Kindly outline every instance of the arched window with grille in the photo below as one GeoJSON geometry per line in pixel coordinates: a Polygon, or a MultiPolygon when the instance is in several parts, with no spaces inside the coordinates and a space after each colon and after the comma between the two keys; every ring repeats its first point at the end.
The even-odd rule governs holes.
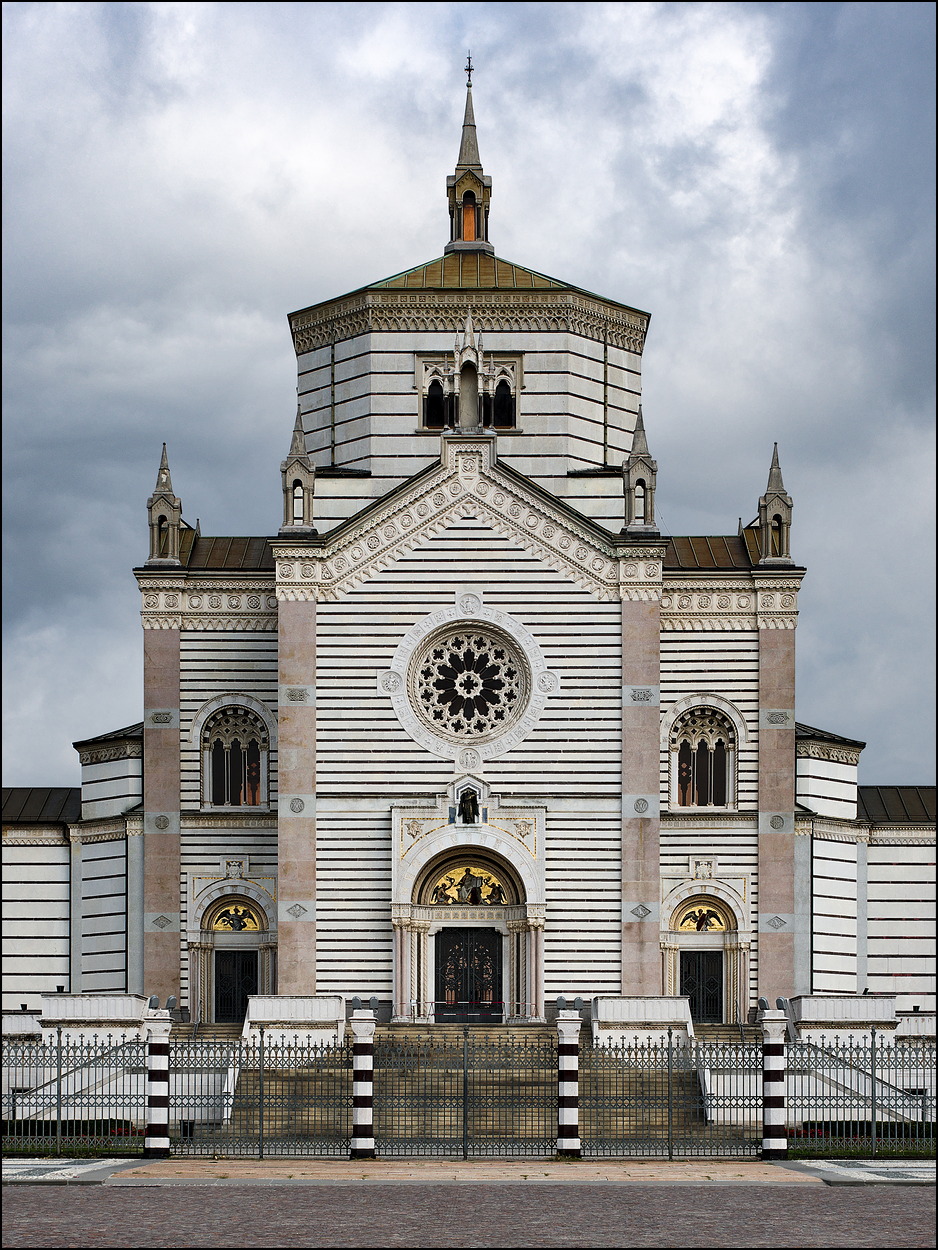
{"type": "Polygon", "coordinates": [[[255,807],[267,804],[269,738],[267,728],[260,716],[251,709],[234,705],[220,708],[207,719],[202,732],[202,749],[203,805],[213,807],[255,807]]]}
{"type": "Polygon", "coordinates": [[[733,724],[726,715],[712,707],[700,706],[686,712],[674,723],[670,739],[671,775],[671,807],[703,807],[736,808],[736,734],[733,724]]]}

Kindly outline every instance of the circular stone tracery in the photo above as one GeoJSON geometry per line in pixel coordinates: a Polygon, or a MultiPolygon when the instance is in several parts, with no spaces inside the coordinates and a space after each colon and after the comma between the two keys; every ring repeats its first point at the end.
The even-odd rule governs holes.
{"type": "Polygon", "coordinates": [[[457,739],[479,741],[501,734],[523,714],[528,702],[529,683],[527,665],[517,648],[500,633],[487,629],[472,628],[455,630],[431,638],[415,656],[411,669],[411,704],[420,719],[437,734],[457,739]]]}

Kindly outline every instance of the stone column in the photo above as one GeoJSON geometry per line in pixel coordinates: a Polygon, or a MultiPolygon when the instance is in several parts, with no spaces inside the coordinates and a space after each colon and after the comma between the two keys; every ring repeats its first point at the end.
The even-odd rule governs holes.
{"type": "Polygon", "coordinates": [[[579,1132],[578,1066],[579,1052],[580,1016],[578,1011],[561,1009],[558,1013],[558,1120],[557,1155],[580,1158],[581,1154],[581,1144],[579,1132]]]}
{"type": "Polygon", "coordinates": [[[179,731],[180,633],[177,628],[149,628],[144,630],[144,720],[143,724],[144,792],[144,846],[143,917],[128,917],[128,925],[143,923],[143,992],[164,998],[180,995],[180,735],[179,731]]]}
{"type": "Polygon", "coordinates": [[[350,1159],[373,1159],[375,1155],[375,1145],[373,1115],[373,1086],[375,1015],[373,1011],[360,1009],[353,1011],[350,1023],[353,1036],[353,1118],[350,1159]]]}
{"type": "Polygon", "coordinates": [[[170,1155],[169,1119],[169,1040],[172,1024],[167,1011],[162,1011],[149,1022],[147,1045],[147,1119],[144,1146],[144,1158],[164,1158],[170,1155]]]}
{"type": "Polygon", "coordinates": [[[660,863],[659,840],[660,819],[659,738],[661,552],[653,549],[624,553],[621,561],[622,627],[622,812],[621,817],[622,915],[621,992],[626,995],[657,995],[661,993],[659,930],[660,916],[660,863]]]}
{"type": "Polygon", "coordinates": [[[809,991],[809,968],[796,969],[796,947],[805,930],[808,900],[799,908],[795,894],[796,864],[794,822],[795,790],[795,653],[794,612],[780,615],[774,611],[779,602],[795,595],[780,595],[772,579],[757,578],[759,638],[759,801],[758,835],[759,993],[770,999],[809,991]]]}
{"type": "Polygon", "coordinates": [[[787,1159],[788,1153],[786,1098],[786,1084],[787,1080],[785,1046],[787,1023],[785,1012],[778,1010],[764,1010],[759,1013],[759,1021],[763,1029],[763,1134],[762,1159],[787,1159]]]}
{"type": "Polygon", "coordinates": [[[127,901],[127,955],[126,989],[128,993],[144,994],[143,933],[139,919],[144,913],[144,842],[142,825],[138,820],[132,823],[128,818],[126,845],[127,901]]]}
{"type": "Polygon", "coordinates": [[[278,993],[288,995],[310,995],[316,993],[316,829],[315,790],[316,707],[315,702],[316,604],[313,598],[279,601],[278,827],[278,993]]]}

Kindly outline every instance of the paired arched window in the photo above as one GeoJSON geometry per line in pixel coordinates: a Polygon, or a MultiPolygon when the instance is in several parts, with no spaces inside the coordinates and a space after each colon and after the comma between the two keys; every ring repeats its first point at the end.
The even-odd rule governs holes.
{"type": "Polygon", "coordinates": [[[213,807],[251,807],[267,804],[269,738],[266,725],[256,712],[240,706],[227,706],[210,715],[203,728],[202,737],[203,782],[203,804],[213,807]]]}
{"type": "Polygon", "coordinates": [[[670,738],[671,772],[671,806],[733,808],[735,803],[736,737],[734,726],[727,716],[712,707],[701,706],[688,711],[675,722],[670,738]]]}

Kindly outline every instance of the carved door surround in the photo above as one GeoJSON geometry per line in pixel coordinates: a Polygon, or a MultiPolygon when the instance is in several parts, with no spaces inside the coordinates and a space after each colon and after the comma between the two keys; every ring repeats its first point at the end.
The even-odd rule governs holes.
{"type": "MultiPolygon", "coordinates": [[[[741,1023],[746,1021],[749,1003],[750,921],[740,885],[746,890],[749,882],[721,880],[707,876],[695,876],[668,892],[662,905],[662,928],[661,937],[663,994],[672,996],[681,994],[681,953],[721,952],[723,956],[723,1023],[741,1023]]],[[[717,866],[713,857],[695,861],[707,873],[717,866]]]]}
{"type": "Polygon", "coordinates": [[[192,1021],[213,1022],[215,1018],[216,994],[216,952],[257,952],[257,994],[276,993],[276,904],[269,891],[257,881],[252,881],[241,876],[246,860],[226,861],[226,876],[214,878],[205,886],[205,878],[191,879],[192,886],[203,885],[191,903],[187,942],[189,981],[189,1008],[192,1021]]]}
{"type": "Polygon", "coordinates": [[[434,1022],[436,934],[445,928],[492,929],[503,935],[501,973],[506,1021],[543,1020],[544,837],[545,807],[526,804],[504,805],[478,774],[462,774],[434,801],[409,801],[392,806],[392,893],[394,1021],[434,1022]],[[458,890],[461,882],[478,882],[474,891],[468,886],[458,890]]]}

